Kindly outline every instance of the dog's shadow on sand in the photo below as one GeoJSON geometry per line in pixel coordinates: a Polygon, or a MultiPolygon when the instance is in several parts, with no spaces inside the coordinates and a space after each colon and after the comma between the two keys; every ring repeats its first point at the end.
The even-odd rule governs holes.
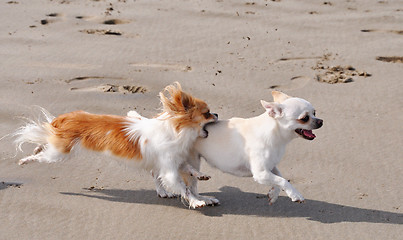
{"type": "MultiPolygon", "coordinates": [[[[214,196],[220,200],[221,206],[207,207],[195,210],[206,216],[215,217],[220,217],[224,215],[249,215],[261,217],[278,217],[282,218],[295,217],[305,218],[309,220],[324,223],[357,222],[396,224],[403,224],[403,214],[391,212],[347,206],[315,200],[307,199],[305,203],[301,204],[291,202],[289,198],[280,196],[276,203],[270,206],[265,195],[246,192],[242,192],[239,188],[226,186],[219,189],[221,191],[202,194],[214,196]]],[[[103,190],[91,191],[87,193],[72,193],[62,192],[62,194],[73,196],[80,196],[105,200],[115,202],[133,203],[142,204],[152,204],[183,208],[183,204],[177,199],[162,199],[157,197],[155,190],[131,190],[109,189],[101,189],[103,190]]]]}

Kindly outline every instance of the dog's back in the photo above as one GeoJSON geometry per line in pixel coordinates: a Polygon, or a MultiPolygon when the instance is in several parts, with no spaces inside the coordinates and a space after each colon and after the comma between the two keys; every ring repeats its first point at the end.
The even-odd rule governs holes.
{"type": "Polygon", "coordinates": [[[250,172],[245,165],[248,161],[248,155],[244,137],[243,138],[242,127],[248,119],[233,118],[228,120],[220,120],[215,123],[207,125],[206,129],[209,133],[208,138],[198,138],[195,144],[194,148],[208,163],[224,172],[239,176],[250,176],[250,172]]]}
{"type": "MultiPolygon", "coordinates": [[[[76,112],[67,113],[59,116],[52,121],[49,126],[50,130],[49,143],[54,145],[61,153],[69,153],[72,147],[76,144],[80,144],[87,149],[101,152],[108,151],[116,156],[131,159],[142,159],[142,157],[139,145],[139,138],[131,139],[127,137],[127,128],[130,123],[128,119],[125,117],[110,115],[100,115],[92,114],[82,111],[74,111],[76,112]]],[[[133,121],[134,117],[129,120],[133,121]]]]}

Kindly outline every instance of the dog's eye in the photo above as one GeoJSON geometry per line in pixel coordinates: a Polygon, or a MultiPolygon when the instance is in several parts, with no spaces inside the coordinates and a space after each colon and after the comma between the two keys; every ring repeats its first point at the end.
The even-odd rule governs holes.
{"type": "Polygon", "coordinates": [[[304,118],[300,119],[301,121],[306,123],[307,122],[308,122],[310,118],[309,119],[309,115],[306,115],[304,118]]]}
{"type": "Polygon", "coordinates": [[[210,115],[210,112],[205,112],[207,113],[203,113],[203,115],[206,119],[210,117],[211,113],[210,115]]]}
{"type": "Polygon", "coordinates": [[[316,111],[313,111],[313,115],[316,116],[316,111]]]}

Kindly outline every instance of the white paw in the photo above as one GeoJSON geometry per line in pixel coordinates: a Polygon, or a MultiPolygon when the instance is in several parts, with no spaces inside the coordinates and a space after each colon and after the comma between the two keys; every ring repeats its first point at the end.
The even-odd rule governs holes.
{"type": "Polygon", "coordinates": [[[20,165],[23,165],[33,161],[34,161],[38,160],[33,156],[30,156],[26,157],[18,161],[19,166],[20,165]]]}
{"type": "Polygon", "coordinates": [[[289,196],[293,202],[303,203],[304,202],[304,198],[303,197],[298,191],[294,191],[294,192],[289,195],[289,196]]]}
{"type": "Polygon", "coordinates": [[[178,196],[175,194],[171,193],[167,191],[161,187],[157,189],[156,189],[158,197],[163,198],[175,198],[178,196]]]}
{"type": "Polygon", "coordinates": [[[276,201],[278,198],[280,192],[280,188],[276,186],[277,187],[274,187],[269,191],[267,195],[268,197],[269,205],[271,205],[276,202],[276,201]]]}
{"type": "Polygon", "coordinates": [[[207,205],[205,201],[196,199],[193,199],[189,201],[189,208],[192,208],[193,209],[205,207],[207,205]]]}

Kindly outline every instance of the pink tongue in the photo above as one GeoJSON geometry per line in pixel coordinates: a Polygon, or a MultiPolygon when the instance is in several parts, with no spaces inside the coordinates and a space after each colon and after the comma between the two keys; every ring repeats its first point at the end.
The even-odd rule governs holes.
{"type": "Polygon", "coordinates": [[[303,130],[303,134],[308,137],[311,138],[315,138],[316,137],[312,132],[311,130],[303,130]]]}

